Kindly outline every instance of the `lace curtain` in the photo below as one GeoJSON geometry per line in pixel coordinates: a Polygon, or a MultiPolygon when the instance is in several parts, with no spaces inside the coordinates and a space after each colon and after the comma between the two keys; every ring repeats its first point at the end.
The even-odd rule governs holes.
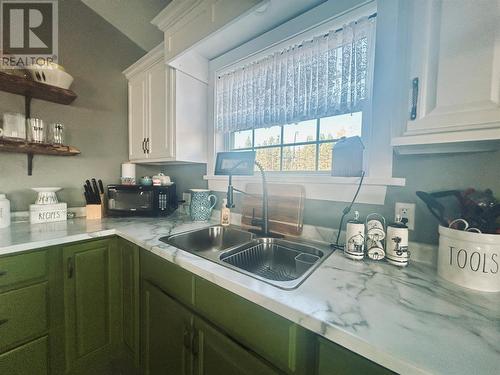
{"type": "Polygon", "coordinates": [[[223,133],[255,128],[261,128],[330,116],[360,111],[371,92],[371,76],[375,38],[375,17],[365,17],[345,26],[340,30],[330,32],[273,54],[265,58],[234,70],[218,77],[216,85],[216,130],[223,133]]]}

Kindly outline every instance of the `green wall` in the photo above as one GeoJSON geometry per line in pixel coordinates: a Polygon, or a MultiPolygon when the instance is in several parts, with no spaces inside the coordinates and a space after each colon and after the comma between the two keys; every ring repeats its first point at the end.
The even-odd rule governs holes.
{"type": "MultiPolygon", "coordinates": [[[[30,203],[34,203],[35,193],[30,191],[30,187],[51,186],[60,186],[65,188],[58,194],[60,200],[72,206],[84,206],[82,191],[83,179],[93,177],[102,178],[105,183],[116,182],[120,175],[120,163],[127,159],[128,154],[127,135],[127,87],[125,78],[121,72],[146,53],[79,0],[59,1],[59,61],[74,78],[74,82],[71,88],[79,96],[70,106],[66,106],[37,100],[32,101],[32,116],[40,117],[47,122],[60,121],[65,125],[68,142],[81,150],[81,156],[66,157],[35,156],[33,176],[27,176],[27,163],[25,155],[0,153],[0,192],[7,193],[14,211],[27,210],[30,203]]],[[[7,111],[24,113],[24,99],[20,96],[0,92],[0,114],[7,111]]]]}

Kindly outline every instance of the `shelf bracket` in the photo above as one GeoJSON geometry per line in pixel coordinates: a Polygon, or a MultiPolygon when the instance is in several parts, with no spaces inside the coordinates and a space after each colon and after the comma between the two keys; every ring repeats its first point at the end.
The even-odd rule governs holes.
{"type": "Polygon", "coordinates": [[[27,156],[28,174],[28,176],[32,176],[33,165],[33,161],[34,155],[33,153],[28,153],[27,156]]]}
{"type": "Polygon", "coordinates": [[[31,99],[33,99],[29,96],[25,96],[25,118],[27,119],[31,117],[31,99]]]}

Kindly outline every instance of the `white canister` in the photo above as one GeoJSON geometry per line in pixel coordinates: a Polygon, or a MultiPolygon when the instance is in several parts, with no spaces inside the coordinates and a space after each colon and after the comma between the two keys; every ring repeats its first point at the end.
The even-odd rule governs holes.
{"type": "Polygon", "coordinates": [[[9,226],[10,226],[11,221],[10,206],[10,201],[7,199],[5,194],[0,194],[0,228],[5,228],[9,226]]]}
{"type": "Polygon", "coordinates": [[[364,223],[358,220],[359,214],[356,210],[354,219],[347,222],[346,229],[346,241],[344,247],[344,253],[348,258],[356,260],[362,260],[364,257],[365,231],[365,227],[364,223]]]}
{"type": "Polygon", "coordinates": [[[449,281],[464,287],[477,290],[489,292],[500,292],[500,235],[496,234],[483,234],[452,229],[440,226],[439,231],[438,270],[438,275],[449,281]]]}
{"type": "Polygon", "coordinates": [[[387,261],[391,264],[398,266],[407,266],[409,258],[408,245],[408,229],[406,225],[401,222],[397,221],[387,226],[386,254],[387,261]]]}

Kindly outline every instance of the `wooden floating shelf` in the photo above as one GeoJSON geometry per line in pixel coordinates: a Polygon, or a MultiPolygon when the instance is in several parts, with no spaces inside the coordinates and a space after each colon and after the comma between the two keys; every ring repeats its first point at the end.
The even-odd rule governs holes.
{"type": "Polygon", "coordinates": [[[31,143],[26,141],[20,140],[14,140],[10,139],[0,138],[0,151],[6,152],[17,153],[23,153],[35,155],[35,154],[40,155],[68,156],[74,156],[80,154],[80,151],[76,148],[71,146],[59,145],[55,145],[35,143],[31,143]]]}
{"type": "Polygon", "coordinates": [[[56,103],[68,105],[74,101],[78,96],[73,91],[29,80],[22,77],[0,72],[0,90],[11,93],[26,96],[24,97],[34,98],[56,103]]]}

